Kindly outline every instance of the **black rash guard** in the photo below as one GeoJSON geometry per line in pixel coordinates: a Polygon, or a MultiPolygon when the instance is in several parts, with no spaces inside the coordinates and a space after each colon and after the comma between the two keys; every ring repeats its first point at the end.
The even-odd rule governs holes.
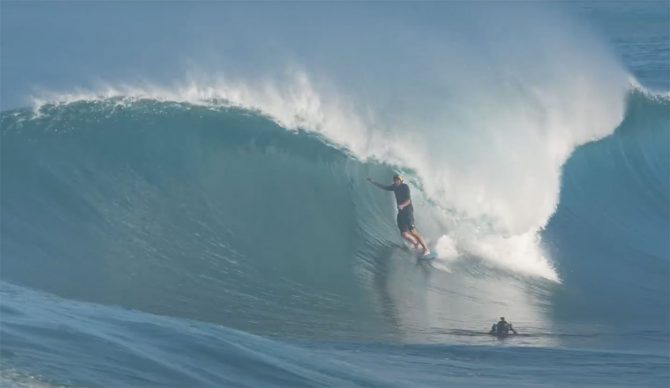
{"type": "MultiPolygon", "coordinates": [[[[415,228],[414,224],[413,207],[411,201],[410,204],[398,211],[397,220],[398,227],[401,233],[412,232],[415,228]]],[[[406,201],[411,199],[409,186],[403,183],[397,186],[393,185],[388,186],[384,186],[384,189],[394,192],[398,206],[406,201]]]]}
{"type": "MultiPolygon", "coordinates": [[[[403,183],[397,186],[393,185],[387,186],[384,188],[389,191],[394,191],[394,192],[396,198],[397,206],[405,202],[410,199],[410,190],[407,184],[403,183]]],[[[407,207],[412,207],[411,202],[407,207]]]]}

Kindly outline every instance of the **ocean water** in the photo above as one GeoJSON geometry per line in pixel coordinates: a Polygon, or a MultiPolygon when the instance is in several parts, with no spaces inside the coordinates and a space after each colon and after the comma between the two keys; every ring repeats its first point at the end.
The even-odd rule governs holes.
{"type": "Polygon", "coordinates": [[[666,2],[273,4],[190,3],[92,3],[2,3],[1,221],[0,322],[0,386],[669,386],[670,376],[670,6],[666,2]],[[393,197],[366,182],[368,177],[385,183],[395,171],[403,173],[411,187],[418,228],[437,250],[437,260],[419,262],[397,234],[393,197]],[[503,315],[521,334],[500,340],[486,332],[503,315]],[[81,33],[91,28],[98,34],[95,43],[81,33]],[[53,61],[39,61],[34,54],[42,49],[53,61]]]}

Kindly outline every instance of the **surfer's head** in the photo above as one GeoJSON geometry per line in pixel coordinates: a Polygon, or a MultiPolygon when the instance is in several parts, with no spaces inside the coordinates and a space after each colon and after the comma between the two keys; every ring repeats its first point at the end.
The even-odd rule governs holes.
{"type": "Polygon", "coordinates": [[[394,174],[393,177],[393,184],[395,185],[399,185],[404,182],[402,181],[404,180],[402,176],[398,174],[394,174]]]}
{"type": "Polygon", "coordinates": [[[501,322],[502,321],[505,321],[505,318],[504,317],[500,317],[501,322]]]}

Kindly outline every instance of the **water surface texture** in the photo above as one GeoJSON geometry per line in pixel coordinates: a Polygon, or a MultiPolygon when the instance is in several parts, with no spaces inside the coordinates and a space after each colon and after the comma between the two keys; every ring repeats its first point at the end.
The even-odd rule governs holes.
{"type": "Polygon", "coordinates": [[[1,125],[0,385],[14,386],[667,386],[670,380],[670,6],[665,2],[493,3],[82,3],[2,2],[1,125]],[[419,262],[397,233],[393,195],[368,184],[367,177],[386,183],[398,171],[411,187],[417,226],[437,250],[437,260],[419,262]],[[500,340],[486,333],[500,315],[512,322],[520,335],[500,340]]]}

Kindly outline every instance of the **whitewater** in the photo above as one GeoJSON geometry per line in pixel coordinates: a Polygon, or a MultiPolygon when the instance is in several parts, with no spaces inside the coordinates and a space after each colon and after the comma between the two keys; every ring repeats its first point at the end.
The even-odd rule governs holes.
{"type": "MultiPolygon", "coordinates": [[[[586,2],[567,10],[551,4],[383,4],[299,6],[211,4],[193,8],[179,3],[157,15],[167,20],[186,10],[209,35],[219,36],[216,54],[190,63],[177,79],[161,80],[147,73],[138,79],[81,80],[66,89],[42,84],[26,93],[28,105],[4,106],[1,115],[1,168],[0,375],[5,385],[164,386],[311,386],[578,385],[665,386],[669,382],[670,310],[670,109],[667,28],[670,22],[668,4],[602,4],[586,2]],[[418,263],[398,236],[392,196],[367,183],[367,177],[384,182],[399,171],[410,183],[418,228],[435,246],[439,259],[418,263]],[[522,335],[502,340],[487,335],[490,324],[503,314],[522,335]],[[642,32],[623,22],[628,18],[647,22],[642,32]],[[262,57],[248,47],[265,47],[262,57]]],[[[20,58],[24,45],[12,45],[21,20],[73,5],[31,7],[3,4],[4,83],[11,86],[12,58],[20,58]]],[[[149,5],[83,6],[95,15],[155,11],[149,5]]]]}

